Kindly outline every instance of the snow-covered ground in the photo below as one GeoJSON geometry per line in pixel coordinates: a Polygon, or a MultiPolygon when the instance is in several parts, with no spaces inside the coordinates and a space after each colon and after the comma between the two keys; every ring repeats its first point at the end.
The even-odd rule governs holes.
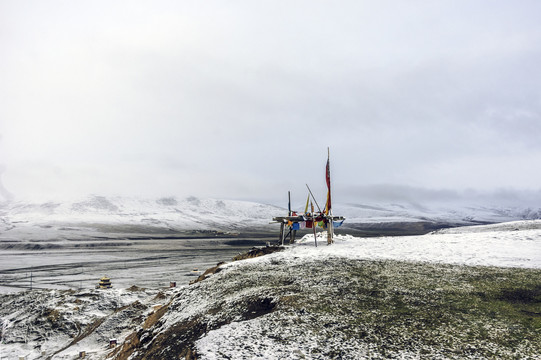
{"type": "MultiPolygon", "coordinates": [[[[225,265],[225,275],[229,271],[247,272],[244,269],[251,266],[268,267],[278,264],[285,269],[293,269],[304,263],[335,263],[336,259],[349,260],[401,260],[405,261],[475,266],[485,266],[541,269],[541,221],[518,221],[508,223],[485,226],[467,227],[444,230],[421,236],[369,238],[357,238],[350,236],[336,236],[334,245],[327,246],[325,234],[320,232],[318,248],[312,235],[306,235],[297,245],[289,247],[285,251],[225,265]]],[[[378,350],[365,343],[336,342],[331,338],[316,345],[317,334],[288,333],[284,336],[297,337],[302,344],[288,344],[277,340],[274,336],[259,336],[269,330],[268,324],[271,320],[260,317],[249,321],[236,321],[207,333],[196,342],[197,351],[205,359],[241,358],[255,354],[261,359],[278,359],[288,355],[292,358],[304,359],[309,349],[327,347],[328,352],[334,346],[347,354],[344,358],[378,358],[378,350]]],[[[404,351],[393,355],[403,358],[420,358],[419,353],[404,351]]],[[[348,297],[347,293],[340,293],[338,297],[348,297]]],[[[327,277],[322,270],[321,279],[327,277]]],[[[521,357],[520,352],[514,356],[521,357]]],[[[436,358],[447,358],[445,355],[436,358]]],[[[429,358],[436,356],[431,354],[429,358]]]]}
{"type": "Polygon", "coordinates": [[[530,220],[478,226],[473,226],[445,229],[440,230],[421,236],[409,236],[356,238],[348,235],[336,236],[334,246],[326,246],[326,234],[322,232],[318,234],[318,241],[319,247],[315,248],[314,235],[306,235],[299,242],[298,246],[291,247],[283,254],[272,255],[279,257],[292,252],[296,256],[320,258],[326,256],[333,256],[356,259],[385,259],[433,262],[474,266],[491,266],[537,268],[541,268],[541,220],[530,220]]]}
{"type": "MultiPolygon", "coordinates": [[[[244,292],[242,283],[236,284],[235,277],[229,278],[228,273],[243,273],[256,266],[260,281],[274,281],[273,276],[283,276],[276,273],[261,273],[264,268],[284,269],[303,268],[304,264],[316,263],[327,264],[338,264],[342,261],[383,260],[402,260],[414,262],[453,264],[459,265],[541,269],[541,221],[518,221],[508,223],[441,230],[421,236],[362,238],[345,235],[335,237],[335,243],[330,246],[326,245],[325,233],[319,233],[318,247],[315,247],[313,235],[307,235],[284,251],[261,257],[224,264],[219,274],[213,275],[222,286],[238,286],[238,291],[231,300],[214,298],[210,289],[201,292],[205,285],[180,288],[168,293],[175,298],[156,329],[144,336],[159,338],[159,334],[169,331],[179,322],[187,321],[192,317],[212,310],[218,304],[226,312],[229,301],[243,301],[255,294],[244,292]]],[[[141,327],[145,319],[152,313],[155,303],[163,304],[169,300],[152,300],[158,292],[132,292],[120,289],[101,292],[84,290],[67,292],[51,291],[5,295],[0,313],[5,328],[1,356],[9,358],[26,355],[28,360],[56,354],[53,359],[73,358],[80,351],[87,351],[87,359],[104,359],[108,352],[106,344],[108,338],[118,338],[121,345],[126,337],[141,327]],[[75,342],[74,338],[84,333],[84,326],[96,325],[95,331],[75,342]],[[66,332],[54,327],[55,321],[70,325],[71,330],[66,332]],[[128,306],[124,313],[118,313],[118,308],[128,306]]],[[[292,358],[304,358],[301,352],[295,353],[297,346],[294,342],[275,342],[260,332],[268,332],[267,315],[230,322],[205,333],[194,344],[202,359],[221,359],[230,356],[249,357],[255,353],[262,359],[277,359],[286,354],[294,354],[292,358]]],[[[372,351],[366,344],[344,344],[345,349],[350,345],[352,353],[362,357],[372,351]]],[[[324,271],[316,277],[326,278],[324,271]]],[[[291,333],[301,339],[307,336],[291,333]]],[[[139,354],[146,351],[141,347],[139,354]]]]}
{"type": "Polygon", "coordinates": [[[45,359],[49,358],[60,359],[77,359],[81,351],[87,352],[91,358],[105,358],[110,338],[125,338],[136,326],[133,320],[151,312],[153,308],[162,301],[156,297],[159,289],[145,290],[133,289],[117,289],[74,291],[35,291],[17,295],[6,295],[2,297],[1,321],[2,329],[2,341],[0,347],[0,359],[45,359]]]}
{"type": "MultiPolygon", "coordinates": [[[[541,221],[519,221],[511,223],[445,230],[421,236],[369,238],[357,238],[350,236],[337,236],[335,244],[327,247],[324,233],[320,233],[319,246],[315,246],[314,236],[307,235],[295,245],[288,247],[285,251],[224,265],[223,270],[218,276],[224,281],[235,281],[236,274],[258,274],[259,269],[272,268],[276,279],[295,275],[295,269],[305,269],[307,264],[336,264],[366,260],[400,260],[416,262],[478,266],[512,267],[541,269],[541,221]]],[[[302,324],[304,316],[285,319],[274,313],[247,320],[238,319],[206,333],[196,341],[196,349],[203,359],[245,358],[250,357],[261,359],[278,359],[288,356],[295,359],[312,358],[307,354],[315,350],[325,352],[340,351],[346,354],[343,358],[370,358],[377,355],[379,350],[366,343],[342,339],[337,332],[331,338],[321,339],[321,334],[311,333],[309,324],[302,324]],[[289,324],[278,333],[273,333],[272,329],[280,326],[284,321],[289,324]]],[[[170,326],[198,313],[205,313],[205,307],[214,308],[219,301],[210,298],[208,303],[199,301],[194,308],[184,306],[180,312],[170,312],[164,319],[170,326]]],[[[262,296],[256,288],[244,291],[241,285],[236,296],[243,298],[262,296]]],[[[319,294],[313,301],[321,301],[320,289],[314,289],[307,278],[304,291],[319,294]]],[[[403,351],[393,355],[404,358],[418,358],[420,353],[403,351]]],[[[261,273],[254,282],[277,281],[272,275],[261,273]]],[[[322,285],[328,274],[322,269],[319,276],[322,285]]],[[[352,296],[346,293],[334,294],[340,298],[352,296]]],[[[437,351],[428,349],[427,353],[437,357],[437,351]]],[[[225,303],[234,303],[240,299],[226,299],[225,303]]],[[[338,286],[340,279],[329,281],[338,286]]],[[[279,296],[288,298],[291,294],[283,293],[279,296]]],[[[447,281],[454,281],[452,273],[447,281]]],[[[210,322],[220,321],[211,317],[210,322]]],[[[183,299],[183,305],[189,300],[183,299]]]]}

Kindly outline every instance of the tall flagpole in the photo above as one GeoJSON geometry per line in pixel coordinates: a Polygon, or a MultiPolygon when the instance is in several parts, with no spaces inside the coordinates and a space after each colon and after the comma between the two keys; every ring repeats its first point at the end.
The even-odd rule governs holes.
{"type": "Polygon", "coordinates": [[[326,173],[325,175],[327,187],[328,189],[326,203],[325,212],[326,216],[332,208],[331,195],[331,189],[330,168],[330,151],[328,147],[328,159],[326,165],[326,173]]]}
{"type": "Polygon", "coordinates": [[[330,169],[330,149],[328,146],[328,158],[326,168],[326,181],[328,189],[326,214],[328,224],[327,225],[327,243],[332,245],[333,241],[333,232],[332,201],[331,192],[330,169]]]}
{"type": "Polygon", "coordinates": [[[291,200],[290,191],[288,191],[288,216],[291,216],[292,213],[291,208],[291,200]]]}

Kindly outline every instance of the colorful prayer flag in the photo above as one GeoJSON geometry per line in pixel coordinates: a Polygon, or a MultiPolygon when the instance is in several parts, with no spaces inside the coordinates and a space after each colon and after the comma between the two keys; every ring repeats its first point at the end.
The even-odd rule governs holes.
{"type": "Polygon", "coordinates": [[[325,210],[325,214],[328,215],[331,209],[331,192],[330,173],[330,155],[329,155],[326,166],[326,181],[328,189],[326,205],[325,210]]]}

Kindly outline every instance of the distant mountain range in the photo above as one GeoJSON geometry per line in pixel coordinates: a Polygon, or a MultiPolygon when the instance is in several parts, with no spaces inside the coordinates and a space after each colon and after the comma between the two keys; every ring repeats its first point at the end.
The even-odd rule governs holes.
{"type": "MultiPolygon", "coordinates": [[[[151,199],[120,197],[107,197],[94,195],[75,201],[35,203],[13,202],[0,203],[0,241],[34,240],[123,237],[195,236],[199,233],[206,235],[210,232],[218,232],[222,235],[255,234],[270,234],[278,230],[277,224],[270,224],[274,216],[283,215],[288,210],[277,206],[244,201],[211,199],[166,197],[151,199]]],[[[423,205],[407,203],[368,203],[364,204],[336,204],[333,211],[337,215],[343,215],[347,219],[340,231],[369,235],[423,233],[439,228],[541,218],[541,208],[519,207],[480,206],[460,204],[437,204],[423,205]]]]}
{"type": "Polygon", "coordinates": [[[541,208],[514,206],[480,205],[456,202],[434,203],[423,205],[405,202],[399,203],[349,204],[336,206],[336,211],[346,215],[348,221],[344,224],[346,228],[384,234],[419,234],[442,228],[497,223],[519,220],[541,219],[541,208]]]}

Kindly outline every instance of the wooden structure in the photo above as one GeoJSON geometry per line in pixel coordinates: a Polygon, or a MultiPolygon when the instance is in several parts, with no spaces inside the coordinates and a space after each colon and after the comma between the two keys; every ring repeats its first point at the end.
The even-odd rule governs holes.
{"type": "Polygon", "coordinates": [[[332,213],[331,190],[330,171],[330,152],[328,152],[328,158],[326,166],[326,171],[327,195],[325,209],[322,211],[311,191],[308,185],[307,186],[309,193],[305,208],[304,213],[299,213],[292,211],[290,194],[288,191],[288,216],[282,216],[274,217],[273,221],[280,224],[280,233],[279,244],[284,245],[285,240],[288,236],[292,244],[295,240],[297,230],[305,229],[313,229],[315,244],[317,248],[317,237],[316,228],[321,227],[327,231],[327,244],[333,244],[334,228],[340,226],[345,219],[343,216],[334,216],[332,213]],[[313,203],[316,204],[318,211],[315,211],[313,203]],[[311,212],[308,211],[309,202],[311,206],[311,212]]]}

